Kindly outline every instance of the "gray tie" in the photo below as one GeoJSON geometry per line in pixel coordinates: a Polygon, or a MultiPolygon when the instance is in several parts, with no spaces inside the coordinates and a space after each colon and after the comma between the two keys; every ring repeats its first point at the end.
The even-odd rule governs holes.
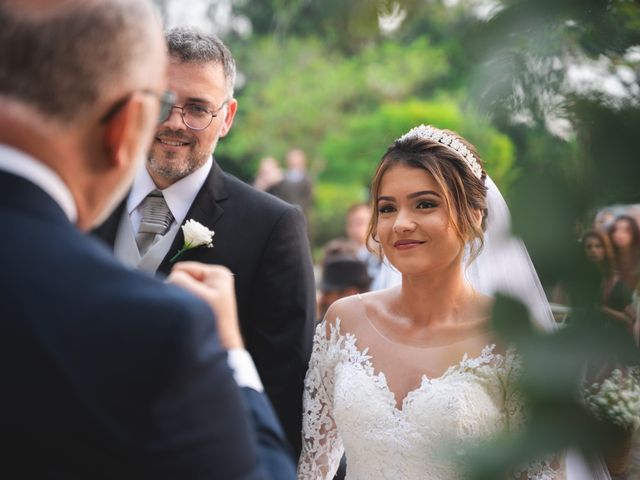
{"type": "Polygon", "coordinates": [[[162,194],[159,190],[154,190],[143,200],[143,215],[136,239],[140,255],[143,257],[149,248],[166,233],[173,220],[173,216],[170,211],[162,194]]]}

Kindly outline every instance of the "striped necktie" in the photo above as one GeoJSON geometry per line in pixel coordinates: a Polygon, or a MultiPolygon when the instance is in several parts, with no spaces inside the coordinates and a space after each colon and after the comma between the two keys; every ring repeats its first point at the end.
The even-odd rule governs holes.
{"type": "Polygon", "coordinates": [[[166,233],[173,220],[173,216],[167,204],[161,191],[155,189],[143,200],[143,215],[136,238],[136,242],[141,256],[144,256],[148,249],[166,233]]]}

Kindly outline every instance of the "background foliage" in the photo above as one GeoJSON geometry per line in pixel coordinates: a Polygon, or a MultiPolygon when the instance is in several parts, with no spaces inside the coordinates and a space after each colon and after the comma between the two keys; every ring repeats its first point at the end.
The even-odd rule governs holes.
{"type": "Polygon", "coordinates": [[[458,131],[479,147],[490,173],[506,193],[518,173],[513,140],[492,125],[492,121],[469,101],[470,65],[464,54],[464,45],[456,32],[478,21],[463,5],[453,8],[438,2],[413,2],[401,28],[385,33],[380,26],[380,15],[394,8],[374,1],[278,2],[246,2],[237,4],[237,11],[250,19],[253,29],[251,37],[229,34],[226,39],[236,56],[244,80],[237,93],[240,105],[235,127],[218,148],[217,156],[226,169],[250,182],[260,158],[271,154],[282,160],[288,148],[299,147],[307,151],[311,171],[316,181],[315,208],[311,218],[316,248],[343,232],[343,215],[351,203],[367,200],[366,190],[375,166],[389,144],[417,123],[430,123],[458,131]]]}

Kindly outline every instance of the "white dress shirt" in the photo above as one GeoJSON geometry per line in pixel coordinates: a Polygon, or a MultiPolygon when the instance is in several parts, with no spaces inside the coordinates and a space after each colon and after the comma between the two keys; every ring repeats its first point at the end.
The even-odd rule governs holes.
{"type": "Polygon", "coordinates": [[[251,356],[247,350],[240,348],[227,350],[228,355],[227,359],[229,365],[233,372],[234,378],[238,386],[251,388],[259,392],[264,390],[263,385],[251,356]]]}

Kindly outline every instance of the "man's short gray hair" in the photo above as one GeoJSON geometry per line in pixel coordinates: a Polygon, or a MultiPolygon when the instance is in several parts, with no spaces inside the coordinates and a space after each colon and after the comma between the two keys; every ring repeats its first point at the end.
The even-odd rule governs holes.
{"type": "Polygon", "coordinates": [[[102,99],[116,88],[127,88],[135,80],[131,74],[144,57],[149,45],[149,29],[141,25],[141,18],[149,18],[153,13],[147,2],[126,0],[82,2],[72,2],[73,6],[54,8],[49,12],[19,12],[20,7],[13,7],[6,0],[0,0],[0,97],[25,103],[52,118],[62,122],[71,123],[79,120],[102,99]]]}
{"type": "Polygon", "coordinates": [[[188,27],[179,27],[167,31],[166,36],[169,53],[171,57],[182,62],[205,63],[216,63],[222,66],[229,93],[232,97],[235,83],[236,71],[236,63],[230,51],[222,41],[216,36],[212,34],[208,34],[188,27]]]}

